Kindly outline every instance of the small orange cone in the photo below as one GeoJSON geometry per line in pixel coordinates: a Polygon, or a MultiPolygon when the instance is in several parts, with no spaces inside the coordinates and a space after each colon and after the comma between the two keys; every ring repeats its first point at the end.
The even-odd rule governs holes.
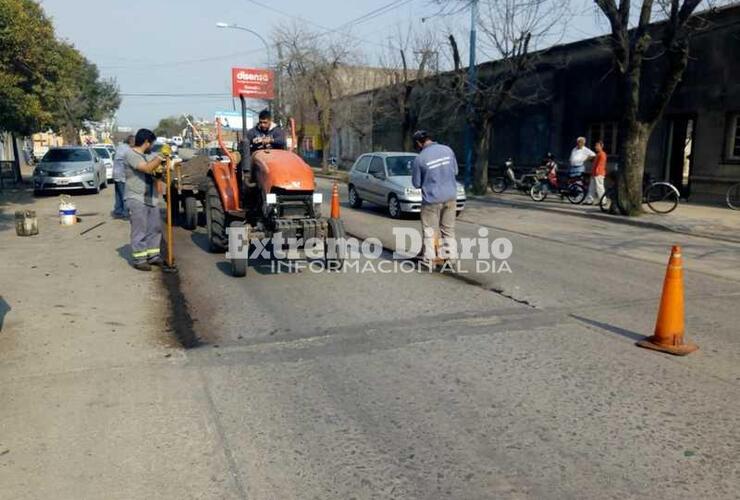
{"type": "Polygon", "coordinates": [[[331,208],[331,212],[330,217],[333,219],[340,219],[340,209],[339,192],[339,188],[337,182],[335,181],[332,188],[331,208]]]}
{"type": "Polygon", "coordinates": [[[681,250],[679,246],[673,246],[664,282],[662,295],[654,335],[638,342],[637,346],[682,356],[686,355],[697,350],[698,346],[692,343],[684,341],[685,328],[684,323],[684,298],[681,250]]]}

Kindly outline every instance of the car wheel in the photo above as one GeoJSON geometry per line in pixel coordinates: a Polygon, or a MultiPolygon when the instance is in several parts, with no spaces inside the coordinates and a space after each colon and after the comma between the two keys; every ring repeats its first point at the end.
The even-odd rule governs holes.
{"type": "Polygon", "coordinates": [[[92,190],[93,193],[96,194],[100,194],[101,190],[101,186],[99,177],[97,177],[93,180],[95,180],[95,186],[92,190]]]}
{"type": "Polygon", "coordinates": [[[359,196],[354,186],[350,184],[349,188],[348,195],[350,206],[353,208],[361,208],[363,201],[359,196]]]}
{"type": "Polygon", "coordinates": [[[388,201],[388,212],[391,217],[395,219],[401,218],[402,214],[400,203],[396,195],[390,194],[388,201]]]}

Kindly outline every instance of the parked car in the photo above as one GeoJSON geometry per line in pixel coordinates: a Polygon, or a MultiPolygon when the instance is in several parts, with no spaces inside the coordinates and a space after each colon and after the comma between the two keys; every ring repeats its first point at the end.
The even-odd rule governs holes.
{"type": "Polygon", "coordinates": [[[101,189],[106,187],[106,173],[104,164],[92,148],[77,146],[72,147],[58,147],[50,148],[34,170],[33,177],[34,192],[37,194],[49,190],[85,190],[99,193],[101,189]]]}
{"type": "Polygon", "coordinates": [[[172,144],[178,147],[184,146],[183,145],[183,138],[180,136],[173,136],[171,139],[172,144]]]}
{"type": "Polygon", "coordinates": [[[113,177],[113,173],[114,155],[106,145],[97,145],[92,148],[97,155],[99,157],[105,168],[107,181],[112,181],[113,177]]]}
{"type": "Polygon", "coordinates": [[[208,157],[209,161],[213,162],[217,161],[221,161],[228,162],[228,158],[226,154],[222,150],[219,146],[211,147],[207,147],[200,150],[199,155],[208,157]]]}
{"type": "MultiPolygon", "coordinates": [[[[399,218],[405,213],[419,213],[421,209],[422,194],[421,190],[413,187],[411,176],[411,168],[417,154],[411,153],[379,152],[362,155],[356,161],[350,171],[348,188],[350,205],[355,208],[359,208],[365,201],[386,207],[392,218],[399,218]]],[[[464,208],[466,200],[464,187],[458,182],[457,189],[457,213],[461,212],[464,208]]]]}
{"type": "Polygon", "coordinates": [[[115,152],[115,147],[113,144],[105,143],[97,143],[99,144],[94,144],[92,147],[96,148],[101,147],[107,148],[111,153],[113,156],[115,152]]]}

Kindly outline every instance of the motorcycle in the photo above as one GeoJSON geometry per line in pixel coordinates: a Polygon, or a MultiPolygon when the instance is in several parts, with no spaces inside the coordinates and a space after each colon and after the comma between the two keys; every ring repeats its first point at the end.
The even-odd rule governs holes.
{"type": "Polygon", "coordinates": [[[530,173],[526,173],[517,179],[514,170],[514,164],[511,158],[505,161],[504,175],[492,178],[490,185],[492,192],[499,194],[504,192],[509,188],[513,186],[516,189],[524,193],[528,193],[536,181],[534,174],[530,173]]]}
{"type": "Polygon", "coordinates": [[[557,173],[557,165],[554,161],[550,161],[547,166],[539,167],[535,173],[536,182],[530,189],[529,194],[532,200],[539,202],[544,201],[547,197],[549,193],[559,194],[561,199],[567,197],[570,203],[575,204],[579,204],[583,202],[587,193],[582,177],[559,177],[557,173]]]}

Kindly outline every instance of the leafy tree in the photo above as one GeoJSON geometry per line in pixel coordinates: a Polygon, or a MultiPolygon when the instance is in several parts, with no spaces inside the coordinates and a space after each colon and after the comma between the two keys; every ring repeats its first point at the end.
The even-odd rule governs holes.
{"type": "Polygon", "coordinates": [[[170,117],[161,118],[154,132],[157,136],[171,137],[175,135],[179,135],[183,129],[187,128],[188,124],[184,117],[180,116],[170,116],[170,117]]]}
{"type": "Polygon", "coordinates": [[[55,85],[59,77],[59,71],[50,55],[55,53],[58,44],[54,37],[53,26],[37,3],[30,0],[3,0],[0,4],[0,118],[0,125],[4,130],[22,135],[28,135],[52,124],[51,103],[55,85]]]}
{"type": "Polygon", "coordinates": [[[79,143],[79,131],[85,127],[86,122],[93,122],[102,120],[111,116],[120,105],[120,98],[117,86],[114,81],[100,78],[97,67],[83,56],[70,44],[59,42],[57,46],[57,59],[60,69],[60,79],[54,90],[54,109],[53,114],[55,128],[61,131],[67,143],[79,143]]]}
{"type": "Polygon", "coordinates": [[[80,54],[72,45],[55,39],[53,26],[38,2],[31,0],[1,0],[0,5],[0,118],[0,127],[15,134],[26,135],[50,127],[63,133],[67,142],[79,143],[79,132],[87,121],[99,121],[111,115],[121,105],[117,85],[112,81],[100,79],[97,67],[80,54]]]}

